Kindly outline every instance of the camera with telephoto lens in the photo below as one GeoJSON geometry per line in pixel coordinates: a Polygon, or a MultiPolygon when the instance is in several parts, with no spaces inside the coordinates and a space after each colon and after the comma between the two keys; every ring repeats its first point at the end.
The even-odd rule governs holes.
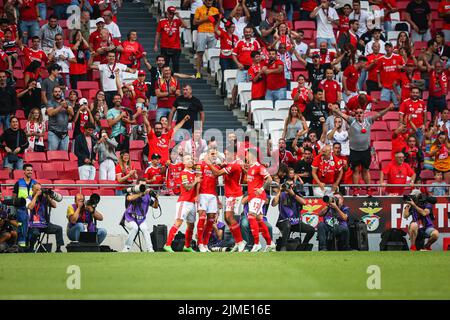
{"type": "Polygon", "coordinates": [[[89,200],[86,201],[86,206],[90,206],[94,208],[94,211],[100,201],[100,195],[96,193],[94,193],[90,196],[89,200]]]}
{"type": "Polygon", "coordinates": [[[336,205],[339,201],[340,200],[336,197],[331,197],[327,195],[323,196],[323,202],[327,203],[328,204],[336,203],[336,205]]]}
{"type": "Polygon", "coordinates": [[[47,188],[43,188],[41,191],[44,196],[48,196],[51,199],[57,202],[61,202],[63,200],[63,196],[59,193],[56,192],[51,189],[47,188]]]}
{"type": "Polygon", "coordinates": [[[431,204],[436,204],[438,199],[432,196],[428,196],[424,194],[420,193],[422,194],[414,195],[403,195],[403,202],[409,201],[413,201],[416,205],[422,208],[423,207],[428,203],[431,204]]]}
{"type": "MultiPolygon", "coordinates": [[[[136,194],[145,192],[147,189],[146,185],[142,184],[138,184],[140,185],[137,185],[127,188],[126,191],[128,194],[136,194]]],[[[155,198],[157,197],[157,194],[152,190],[150,190],[149,195],[155,198]]]]}

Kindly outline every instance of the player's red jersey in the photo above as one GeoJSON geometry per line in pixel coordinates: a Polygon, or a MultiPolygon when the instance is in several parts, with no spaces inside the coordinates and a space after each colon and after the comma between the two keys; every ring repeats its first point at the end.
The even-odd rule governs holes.
{"type": "MultiPolygon", "coordinates": [[[[411,114],[411,120],[417,128],[425,124],[424,120],[424,114],[426,111],[426,106],[423,100],[421,99],[414,101],[411,99],[406,99],[406,100],[402,102],[400,106],[399,113],[404,115],[408,118],[411,114]]],[[[410,129],[411,125],[408,120],[408,119],[406,119],[406,123],[408,128],[410,129]]]]}
{"type": "MultiPolygon", "coordinates": [[[[198,164],[197,165],[196,173],[200,173],[202,177],[202,181],[200,185],[199,195],[200,194],[206,194],[217,195],[217,176],[215,176],[210,168],[205,162],[202,162],[198,164]]],[[[216,166],[218,170],[220,168],[216,166]]]]}
{"type": "Polygon", "coordinates": [[[256,39],[252,38],[249,42],[244,39],[239,40],[233,50],[233,55],[234,53],[237,57],[238,61],[245,66],[250,67],[252,64],[251,52],[260,50],[260,45],[256,39]]]}
{"type": "Polygon", "coordinates": [[[44,65],[48,63],[48,58],[44,51],[39,49],[37,50],[33,50],[32,48],[24,47],[23,51],[25,68],[29,66],[32,61],[37,61],[41,62],[41,67],[43,63],[44,65]]]}
{"type": "Polygon", "coordinates": [[[392,54],[389,58],[385,56],[381,57],[378,61],[378,65],[380,73],[380,80],[382,87],[392,90],[394,81],[399,77],[399,71],[398,67],[404,65],[404,61],[402,57],[396,54],[392,54]]]}
{"type": "Polygon", "coordinates": [[[264,183],[266,177],[271,176],[267,170],[264,166],[257,162],[250,166],[247,172],[248,194],[248,199],[249,201],[255,198],[259,198],[265,200],[267,196],[265,192],[263,192],[259,195],[256,195],[255,191],[263,187],[264,183]]]}
{"type": "Polygon", "coordinates": [[[186,189],[185,185],[193,183],[196,175],[194,171],[184,169],[180,174],[180,181],[179,179],[181,192],[177,202],[195,202],[196,194],[196,189],[195,187],[189,190],[186,189]]]}
{"type": "Polygon", "coordinates": [[[161,169],[160,167],[156,167],[150,166],[145,170],[144,177],[145,179],[150,180],[155,179],[150,183],[153,184],[163,184],[164,182],[164,177],[162,174],[161,169]]]}
{"type": "Polygon", "coordinates": [[[224,175],[225,195],[227,197],[239,197],[243,195],[241,184],[242,172],[241,166],[238,162],[234,161],[226,165],[223,170],[227,173],[224,175]]]}
{"type": "Polygon", "coordinates": [[[168,172],[167,176],[166,183],[167,188],[173,192],[175,194],[179,194],[180,192],[180,181],[181,173],[184,169],[184,164],[180,162],[175,164],[170,163],[168,167],[168,172]]]}

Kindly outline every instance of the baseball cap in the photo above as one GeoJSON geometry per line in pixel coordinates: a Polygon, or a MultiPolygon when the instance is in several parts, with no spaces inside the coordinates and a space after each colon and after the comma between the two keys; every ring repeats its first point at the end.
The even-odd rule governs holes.
{"type": "Polygon", "coordinates": [[[382,29],[378,27],[376,27],[372,29],[372,32],[382,32],[382,29]]]}
{"type": "Polygon", "coordinates": [[[141,75],[146,76],[146,72],[143,70],[139,70],[138,72],[138,76],[143,76],[141,75]]]}
{"type": "Polygon", "coordinates": [[[388,46],[393,47],[392,43],[390,42],[385,42],[385,47],[388,46]]]}
{"type": "Polygon", "coordinates": [[[154,159],[160,159],[161,157],[159,154],[155,153],[154,154],[153,153],[151,157],[152,161],[154,159]]]}
{"type": "Polygon", "coordinates": [[[105,23],[105,21],[102,17],[98,17],[100,18],[97,18],[95,23],[97,24],[100,23],[105,23]]]}
{"type": "Polygon", "coordinates": [[[175,13],[176,12],[176,8],[174,6],[170,6],[167,8],[167,12],[170,13],[175,13]]]}
{"type": "Polygon", "coordinates": [[[82,98],[79,100],[79,104],[81,105],[85,104],[88,104],[88,100],[86,98],[82,98]]]}

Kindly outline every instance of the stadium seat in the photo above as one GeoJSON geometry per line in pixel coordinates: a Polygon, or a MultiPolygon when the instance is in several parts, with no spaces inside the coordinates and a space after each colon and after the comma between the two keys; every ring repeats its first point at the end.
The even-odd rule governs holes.
{"type": "Polygon", "coordinates": [[[45,163],[42,163],[42,171],[64,171],[64,167],[63,162],[49,162],[45,163]]]}
{"type": "Polygon", "coordinates": [[[79,179],[79,174],[78,169],[72,169],[67,171],[59,172],[59,178],[62,179],[70,179],[75,180],[79,179]]]}
{"type": "Polygon", "coordinates": [[[55,188],[54,191],[57,192],[63,196],[70,196],[69,190],[65,189],[63,189],[55,188]]]}
{"type": "Polygon", "coordinates": [[[46,154],[43,152],[26,152],[24,158],[24,162],[28,163],[39,162],[46,162],[47,160],[46,154]]]}
{"type": "Polygon", "coordinates": [[[378,162],[381,163],[385,161],[389,161],[389,163],[392,159],[392,155],[390,151],[381,151],[377,153],[378,158],[378,162]]]}
{"type": "Polygon", "coordinates": [[[374,140],[381,141],[390,141],[392,140],[392,136],[391,132],[380,131],[376,131],[375,134],[376,139],[374,140]]]}
{"type": "Polygon", "coordinates": [[[390,111],[382,117],[383,121],[398,121],[399,119],[399,115],[398,111],[390,111]]]}
{"type": "Polygon", "coordinates": [[[275,101],[275,110],[278,111],[281,109],[289,109],[292,105],[294,102],[295,101],[288,99],[290,100],[279,100],[275,101]]]}
{"type": "Polygon", "coordinates": [[[425,180],[430,180],[434,179],[434,172],[431,170],[425,170],[421,171],[420,177],[425,180]]]}
{"type": "Polygon", "coordinates": [[[397,129],[399,125],[399,121],[397,120],[393,121],[387,121],[387,124],[389,131],[393,132],[393,131],[397,129]]]}
{"type": "Polygon", "coordinates": [[[253,112],[256,110],[273,110],[273,103],[272,101],[260,100],[251,100],[250,103],[250,111],[253,112]]]}
{"type": "Polygon", "coordinates": [[[41,178],[43,179],[38,178],[37,179],[39,183],[44,185],[48,185],[52,184],[52,180],[48,179],[41,178]]]}
{"type": "Polygon", "coordinates": [[[294,24],[294,29],[297,30],[301,29],[302,30],[316,30],[316,23],[313,21],[295,21],[294,24]]]}
{"type": "Polygon", "coordinates": [[[272,110],[257,110],[253,112],[253,116],[255,128],[257,130],[259,130],[264,122],[264,120],[272,119],[275,120],[284,120],[282,116],[279,115],[276,111],[272,110]]]}
{"type": "Polygon", "coordinates": [[[141,161],[142,157],[142,152],[143,154],[142,150],[130,150],[130,157],[132,161],[141,161]]]}
{"type": "Polygon", "coordinates": [[[144,148],[145,144],[146,143],[142,140],[134,140],[130,141],[130,150],[142,150],[144,148]]]}
{"type": "Polygon", "coordinates": [[[53,161],[57,160],[66,161],[70,160],[69,157],[69,155],[67,151],[47,151],[47,157],[48,161],[53,161]]]}
{"type": "Polygon", "coordinates": [[[64,170],[65,171],[74,170],[78,170],[78,166],[77,162],[71,161],[65,161],[67,162],[63,162],[64,170]]]}
{"type": "Polygon", "coordinates": [[[9,170],[5,169],[1,169],[3,170],[0,170],[0,180],[6,180],[10,179],[10,175],[9,170]]]}
{"type": "MultiPolygon", "coordinates": [[[[67,179],[59,179],[54,181],[54,184],[75,184],[75,180],[67,179]]],[[[58,188],[70,190],[68,189],[79,189],[79,187],[73,186],[58,186],[58,188]]]]}
{"type": "Polygon", "coordinates": [[[18,110],[17,109],[15,113],[16,117],[20,120],[22,120],[26,119],[25,115],[24,110],[19,109],[18,110]]]}
{"type": "Polygon", "coordinates": [[[375,132],[376,131],[388,131],[388,128],[386,122],[376,121],[378,122],[374,122],[371,128],[371,130],[375,132]]]}
{"type": "Polygon", "coordinates": [[[392,145],[391,141],[374,141],[373,146],[377,152],[380,151],[391,151],[392,147],[392,145]]]}
{"type": "Polygon", "coordinates": [[[113,196],[115,195],[115,191],[114,189],[102,188],[100,189],[98,189],[97,193],[101,196],[113,196]]]}
{"type": "Polygon", "coordinates": [[[36,175],[37,179],[45,179],[56,180],[60,178],[60,174],[55,170],[44,170],[42,171],[36,171],[36,175]]]}
{"type": "Polygon", "coordinates": [[[78,81],[77,84],[78,91],[79,90],[88,92],[88,90],[99,90],[99,85],[97,81],[78,81]]]}
{"type": "MultiPolygon", "coordinates": [[[[24,171],[22,170],[14,170],[13,173],[13,179],[15,179],[16,180],[24,177],[24,171]]],[[[34,170],[32,176],[34,178],[36,178],[36,173],[34,170]]]]}
{"type": "Polygon", "coordinates": [[[137,170],[143,170],[143,167],[141,161],[132,161],[132,167],[137,170]]]}

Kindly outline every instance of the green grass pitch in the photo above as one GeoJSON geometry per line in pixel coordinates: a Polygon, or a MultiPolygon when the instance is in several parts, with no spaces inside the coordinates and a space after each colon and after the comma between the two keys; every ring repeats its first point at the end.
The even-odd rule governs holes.
{"type": "Polygon", "coordinates": [[[259,299],[450,299],[450,255],[446,252],[277,252],[273,253],[220,253],[200,254],[178,253],[174,254],[158,253],[150,254],[132,253],[10,254],[0,255],[0,299],[259,299]],[[381,290],[368,290],[367,285],[367,267],[374,264],[380,268],[381,290]],[[68,290],[66,283],[69,276],[66,268],[71,265],[79,266],[81,274],[80,278],[81,290],[68,290]]]}

